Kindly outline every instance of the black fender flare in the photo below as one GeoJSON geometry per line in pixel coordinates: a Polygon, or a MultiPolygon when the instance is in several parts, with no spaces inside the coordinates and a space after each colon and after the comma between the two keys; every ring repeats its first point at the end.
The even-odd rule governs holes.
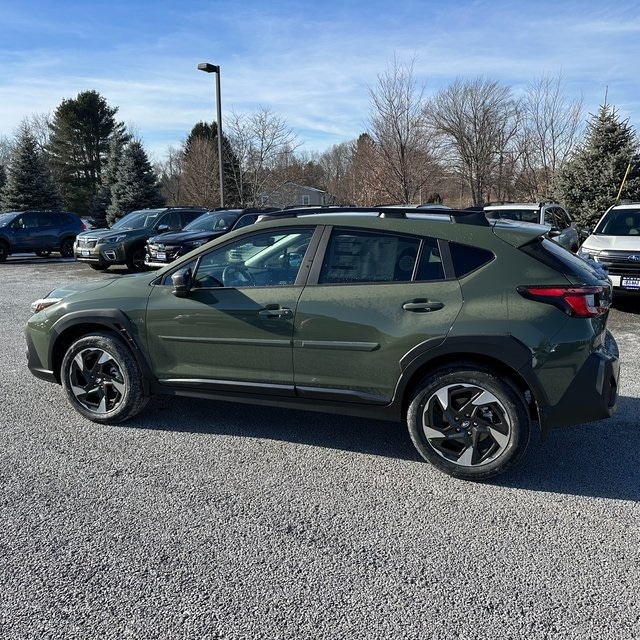
{"type": "Polygon", "coordinates": [[[134,330],[132,321],[121,309],[105,308],[103,309],[87,309],[69,313],[61,317],[51,326],[50,331],[52,337],[49,343],[49,351],[48,358],[52,370],[56,370],[56,353],[60,337],[72,328],[82,325],[90,325],[97,330],[103,328],[111,331],[118,335],[128,345],[141,369],[145,383],[145,392],[148,392],[152,376],[152,372],[149,362],[137,343],[135,337],[138,332],[134,330]]]}

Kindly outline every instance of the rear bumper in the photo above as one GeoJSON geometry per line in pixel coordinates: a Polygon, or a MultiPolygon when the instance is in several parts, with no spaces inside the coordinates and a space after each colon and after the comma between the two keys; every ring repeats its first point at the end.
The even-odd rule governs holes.
{"type": "Polygon", "coordinates": [[[610,417],[614,414],[617,407],[619,389],[620,363],[617,345],[613,336],[609,333],[607,337],[605,350],[591,354],[559,402],[553,406],[539,407],[542,430],[568,426],[610,417]]]}

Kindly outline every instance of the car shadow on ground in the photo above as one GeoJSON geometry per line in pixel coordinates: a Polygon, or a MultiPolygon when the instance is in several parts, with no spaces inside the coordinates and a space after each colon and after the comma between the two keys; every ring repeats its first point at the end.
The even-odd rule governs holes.
{"type": "MultiPolygon", "coordinates": [[[[155,397],[142,415],[126,423],[126,427],[213,434],[274,440],[393,458],[424,464],[412,444],[404,425],[389,422],[266,407],[186,398],[155,397]]],[[[551,431],[544,441],[534,434],[525,457],[516,468],[490,481],[493,485],[527,490],[635,501],[640,501],[640,434],[635,417],[640,413],[640,399],[623,396],[615,416],[605,420],[551,431]]]]}

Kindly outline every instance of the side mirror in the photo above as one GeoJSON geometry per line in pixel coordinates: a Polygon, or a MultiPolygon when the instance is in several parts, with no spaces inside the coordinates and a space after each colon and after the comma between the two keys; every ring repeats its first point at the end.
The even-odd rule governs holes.
{"type": "Polygon", "coordinates": [[[159,232],[166,232],[170,230],[170,226],[166,224],[162,224],[158,226],[156,230],[159,232]]]}
{"type": "Polygon", "coordinates": [[[176,297],[183,298],[188,297],[193,281],[192,270],[189,268],[184,271],[178,271],[171,276],[172,283],[174,287],[172,292],[176,297]]]}
{"type": "Polygon", "coordinates": [[[563,232],[557,227],[551,227],[548,232],[547,234],[550,238],[559,236],[563,232]]]}

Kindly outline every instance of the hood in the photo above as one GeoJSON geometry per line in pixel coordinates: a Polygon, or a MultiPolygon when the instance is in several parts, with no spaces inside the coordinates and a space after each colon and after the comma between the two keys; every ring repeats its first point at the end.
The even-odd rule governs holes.
{"type": "Polygon", "coordinates": [[[86,291],[97,290],[105,287],[111,284],[120,277],[112,276],[86,282],[75,282],[62,285],[49,292],[46,296],[38,299],[31,303],[31,308],[33,312],[38,312],[51,306],[73,294],[80,293],[86,291]]]}
{"type": "Polygon", "coordinates": [[[218,237],[227,231],[182,231],[180,232],[173,232],[156,235],[149,239],[149,243],[180,244],[188,241],[209,240],[218,237]]]}
{"type": "Polygon", "coordinates": [[[640,252],[640,235],[632,236],[597,235],[593,234],[586,239],[582,246],[583,249],[595,251],[610,250],[634,252],[640,252]]]}

